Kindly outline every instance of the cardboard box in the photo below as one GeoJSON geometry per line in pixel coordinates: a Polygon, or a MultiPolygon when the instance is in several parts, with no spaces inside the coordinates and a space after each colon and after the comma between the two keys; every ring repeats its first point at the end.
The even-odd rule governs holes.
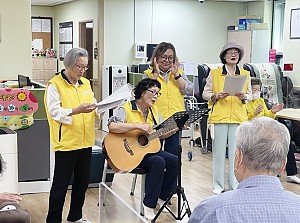
{"type": "Polygon", "coordinates": [[[239,26],[238,24],[239,29],[243,30],[247,29],[248,24],[253,23],[260,23],[260,17],[256,16],[243,16],[239,17],[239,26]]]}
{"type": "Polygon", "coordinates": [[[268,30],[269,28],[269,27],[268,23],[251,23],[247,24],[247,29],[252,30],[268,30]]]}

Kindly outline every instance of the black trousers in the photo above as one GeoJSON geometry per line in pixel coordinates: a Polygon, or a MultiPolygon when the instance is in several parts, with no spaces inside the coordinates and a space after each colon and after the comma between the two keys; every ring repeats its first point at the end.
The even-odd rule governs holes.
{"type": "Polygon", "coordinates": [[[169,137],[162,140],[161,141],[161,145],[163,145],[163,141],[165,141],[164,145],[164,149],[163,150],[175,155],[178,156],[178,152],[179,138],[179,132],[176,132],[176,133],[170,136],[169,137]]]}
{"type": "Polygon", "coordinates": [[[160,151],[154,154],[147,154],[143,159],[139,165],[139,167],[150,170],[146,175],[145,190],[145,196],[143,201],[144,205],[150,208],[155,208],[159,197],[163,200],[167,200],[167,199],[173,191],[174,185],[175,185],[178,173],[178,157],[165,151],[160,150],[160,151]]]}
{"type": "Polygon", "coordinates": [[[287,153],[287,159],[286,170],[287,176],[292,176],[297,174],[297,168],[294,154],[296,146],[294,142],[292,140],[289,147],[288,155],[287,153]]]}
{"type": "Polygon", "coordinates": [[[85,193],[87,189],[89,182],[91,159],[92,147],[70,151],[59,151],[55,152],[55,165],[54,174],[49,200],[49,208],[47,218],[47,223],[61,223],[62,219],[62,213],[66,194],[72,175],[74,176],[74,180],[72,186],[71,201],[69,213],[67,219],[69,221],[74,221],[78,220],[82,218],[82,208],[84,203],[85,197],[85,193]]]}

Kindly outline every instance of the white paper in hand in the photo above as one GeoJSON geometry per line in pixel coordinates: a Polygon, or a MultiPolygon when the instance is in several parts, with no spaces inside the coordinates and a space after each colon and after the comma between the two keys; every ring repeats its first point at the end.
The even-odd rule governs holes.
{"type": "Polygon", "coordinates": [[[227,75],[229,76],[225,76],[225,81],[223,91],[224,92],[228,93],[233,96],[234,95],[237,93],[239,93],[243,92],[243,88],[246,81],[246,75],[232,76],[231,76],[227,75]]]}
{"type": "Polygon", "coordinates": [[[127,100],[133,97],[133,95],[132,91],[134,87],[130,84],[127,84],[125,85],[110,95],[101,101],[95,104],[98,108],[98,112],[106,111],[107,110],[121,105],[127,100]]]}

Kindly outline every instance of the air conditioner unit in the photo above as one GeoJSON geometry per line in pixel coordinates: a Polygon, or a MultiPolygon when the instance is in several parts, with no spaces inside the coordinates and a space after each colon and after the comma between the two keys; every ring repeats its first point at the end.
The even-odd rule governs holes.
{"type": "Polygon", "coordinates": [[[18,167],[17,146],[17,133],[7,128],[0,128],[0,153],[2,157],[2,161],[4,165],[4,169],[2,175],[0,179],[0,192],[11,192],[18,193],[18,167]]]}

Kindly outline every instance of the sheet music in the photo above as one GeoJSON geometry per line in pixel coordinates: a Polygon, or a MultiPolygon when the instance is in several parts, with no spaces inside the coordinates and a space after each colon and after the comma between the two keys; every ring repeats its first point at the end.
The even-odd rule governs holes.
{"type": "Polygon", "coordinates": [[[131,98],[132,98],[133,94],[132,91],[134,87],[130,84],[127,84],[125,85],[113,93],[103,100],[99,102],[95,103],[95,106],[99,107],[98,110],[100,112],[105,111],[112,108],[122,105],[127,100],[131,98]]]}
{"type": "Polygon", "coordinates": [[[226,92],[230,94],[231,95],[235,95],[237,93],[241,93],[243,90],[244,85],[246,81],[246,75],[240,75],[238,76],[225,76],[225,81],[224,85],[223,92],[226,92]]]}

